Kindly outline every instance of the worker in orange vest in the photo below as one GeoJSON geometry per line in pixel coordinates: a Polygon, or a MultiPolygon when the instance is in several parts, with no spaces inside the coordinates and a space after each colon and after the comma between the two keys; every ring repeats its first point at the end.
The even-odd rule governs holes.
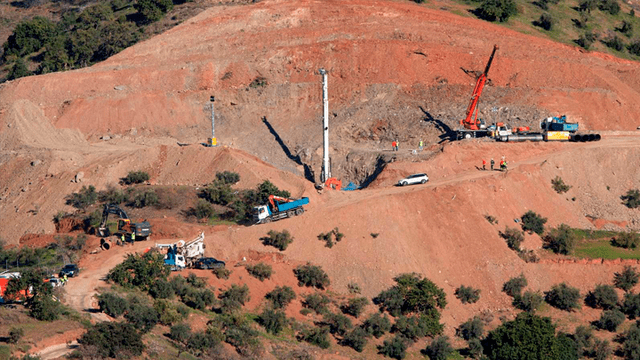
{"type": "Polygon", "coordinates": [[[393,151],[397,151],[397,142],[394,140],[392,143],[392,147],[393,151]]]}
{"type": "Polygon", "coordinates": [[[482,159],[482,170],[486,170],[486,165],[487,163],[485,159],[482,159]]]}

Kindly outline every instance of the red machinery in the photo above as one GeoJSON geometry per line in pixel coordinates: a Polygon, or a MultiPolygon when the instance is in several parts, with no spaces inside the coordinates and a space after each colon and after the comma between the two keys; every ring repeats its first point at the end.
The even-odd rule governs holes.
{"type": "Polygon", "coordinates": [[[268,199],[271,206],[271,209],[275,212],[279,211],[278,206],[276,203],[276,201],[279,203],[286,203],[291,202],[294,200],[274,195],[270,195],[268,199]]]}

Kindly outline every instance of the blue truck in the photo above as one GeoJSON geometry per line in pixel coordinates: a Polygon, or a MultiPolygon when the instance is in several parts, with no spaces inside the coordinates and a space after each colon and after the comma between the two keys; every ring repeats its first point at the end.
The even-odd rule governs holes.
{"type": "Polygon", "coordinates": [[[267,223],[294,216],[301,215],[304,211],[303,205],[309,204],[309,200],[306,196],[300,199],[289,199],[273,195],[269,195],[269,204],[258,206],[254,208],[254,222],[259,224],[263,223],[267,223]]]}
{"type": "Polygon", "coordinates": [[[578,123],[570,123],[566,122],[566,115],[555,117],[551,117],[544,119],[541,123],[541,129],[547,131],[564,131],[574,133],[578,131],[579,125],[578,123]]]}

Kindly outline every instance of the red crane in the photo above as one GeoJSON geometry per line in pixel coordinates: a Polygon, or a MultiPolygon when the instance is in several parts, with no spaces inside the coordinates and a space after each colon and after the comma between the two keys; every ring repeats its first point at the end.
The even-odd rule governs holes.
{"type": "Polygon", "coordinates": [[[480,123],[482,122],[477,119],[477,115],[478,109],[477,105],[485,84],[487,80],[487,75],[490,68],[496,51],[499,47],[495,44],[491,55],[484,71],[478,78],[474,89],[472,95],[466,114],[466,118],[459,123],[465,128],[471,130],[481,130],[480,123]]]}

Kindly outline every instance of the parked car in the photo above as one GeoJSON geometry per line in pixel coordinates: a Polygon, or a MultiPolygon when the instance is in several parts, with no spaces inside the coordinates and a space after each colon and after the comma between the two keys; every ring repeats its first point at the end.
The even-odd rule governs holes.
{"type": "Polygon", "coordinates": [[[415,184],[419,184],[417,183],[423,184],[429,181],[428,175],[424,173],[420,173],[418,174],[414,174],[402,179],[398,182],[398,185],[403,186],[415,184]]]}
{"type": "Polygon", "coordinates": [[[203,269],[224,268],[225,266],[225,262],[211,257],[205,257],[201,258],[196,261],[194,266],[199,269],[203,269]]]}
{"type": "Polygon", "coordinates": [[[79,271],[78,265],[74,264],[66,264],[62,269],[59,274],[60,279],[61,278],[65,276],[63,275],[67,275],[67,277],[73,277],[77,275],[79,271]]]}
{"type": "Polygon", "coordinates": [[[63,285],[62,280],[56,277],[51,277],[50,279],[46,280],[45,281],[49,283],[53,288],[62,286],[63,285]]]}

